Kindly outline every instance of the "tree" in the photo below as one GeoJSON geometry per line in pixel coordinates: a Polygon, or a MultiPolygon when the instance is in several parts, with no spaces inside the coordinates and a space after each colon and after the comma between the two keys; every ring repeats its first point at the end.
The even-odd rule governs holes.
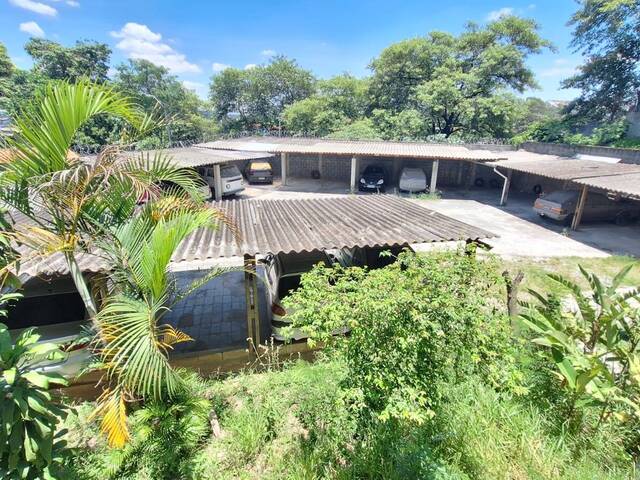
{"type": "MultiPolygon", "coordinates": [[[[432,32],[425,37],[402,41],[387,48],[371,64],[373,75],[371,82],[372,107],[388,111],[392,117],[408,109],[414,109],[424,117],[425,131],[429,134],[443,134],[447,137],[458,132],[484,133],[496,130],[485,122],[480,122],[487,110],[495,110],[495,104],[487,104],[487,99],[497,95],[501,96],[502,117],[512,117],[514,112],[505,115],[506,99],[505,92],[511,90],[519,92],[536,87],[533,73],[525,63],[530,55],[539,53],[545,48],[551,48],[551,44],[537,35],[538,26],[534,21],[513,16],[504,16],[482,28],[472,23],[468,24],[466,30],[458,37],[442,32],[432,32]]],[[[507,130],[504,124],[497,132],[507,130]]]]}
{"type": "Polygon", "coordinates": [[[343,74],[327,80],[322,80],[317,83],[317,92],[312,96],[296,102],[286,107],[282,115],[285,127],[289,133],[317,136],[325,136],[345,126],[353,121],[363,118],[368,106],[368,81],[358,79],[347,74],[343,74]]]}
{"type": "Polygon", "coordinates": [[[78,41],[74,47],[67,47],[52,41],[44,39],[32,38],[25,44],[25,49],[34,61],[34,70],[42,74],[49,79],[76,81],[84,78],[96,82],[106,82],[111,51],[108,45],[96,42],[78,41]]]}
{"type": "Polygon", "coordinates": [[[279,128],[284,108],[313,94],[315,79],[310,72],[299,67],[295,61],[279,56],[272,59],[269,64],[259,66],[246,70],[228,68],[213,77],[210,87],[210,98],[216,117],[225,122],[227,128],[251,128],[258,126],[270,129],[279,128]],[[238,119],[234,121],[229,119],[230,114],[238,115],[238,119]]]}
{"type": "Polygon", "coordinates": [[[573,47],[587,57],[587,61],[580,68],[580,72],[563,82],[564,88],[576,88],[581,90],[580,96],[568,105],[565,111],[571,115],[591,120],[615,120],[629,108],[639,109],[640,100],[640,5],[636,0],[580,0],[581,7],[572,17],[569,23],[574,29],[573,47]]]}
{"type": "Polygon", "coordinates": [[[199,112],[202,103],[195,93],[185,88],[176,76],[170,74],[168,69],[154,64],[146,60],[129,60],[128,63],[117,66],[114,81],[115,86],[125,94],[132,98],[150,114],[154,112],[165,118],[167,125],[164,131],[155,133],[161,135],[160,144],[167,144],[177,141],[196,141],[201,140],[207,127],[199,112]]]}
{"type": "Polygon", "coordinates": [[[12,75],[15,69],[14,65],[9,56],[6,48],[4,44],[0,43],[0,80],[8,78],[12,75]]]}

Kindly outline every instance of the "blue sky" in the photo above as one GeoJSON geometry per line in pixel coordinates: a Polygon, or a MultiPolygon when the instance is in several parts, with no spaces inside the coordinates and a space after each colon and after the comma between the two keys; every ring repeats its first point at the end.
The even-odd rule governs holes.
{"type": "Polygon", "coordinates": [[[541,25],[541,34],[556,45],[558,53],[545,52],[529,61],[542,89],[526,93],[550,100],[572,99],[577,92],[559,89],[560,80],[571,75],[581,58],[570,50],[571,31],[565,24],[578,5],[572,0],[491,1],[463,0],[445,2],[428,0],[385,0],[265,1],[243,0],[238,1],[114,0],[0,0],[0,41],[6,45],[14,63],[23,68],[30,66],[29,58],[22,48],[30,36],[42,36],[69,46],[79,39],[89,39],[107,43],[113,48],[112,66],[133,57],[145,58],[166,66],[188,86],[204,96],[211,76],[228,65],[245,69],[263,63],[276,53],[295,58],[299,64],[323,78],[346,72],[360,77],[368,74],[367,64],[391,43],[437,30],[459,33],[468,20],[483,23],[501,13],[513,13],[533,18],[541,25]]]}

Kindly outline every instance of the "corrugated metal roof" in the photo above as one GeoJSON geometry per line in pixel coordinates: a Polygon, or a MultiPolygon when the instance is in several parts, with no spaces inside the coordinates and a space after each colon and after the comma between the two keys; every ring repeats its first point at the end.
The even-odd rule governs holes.
{"type": "MultiPolygon", "coordinates": [[[[202,229],[187,238],[173,256],[172,262],[192,261],[257,254],[298,252],[347,247],[388,246],[481,239],[495,237],[489,232],[466,224],[401,198],[389,195],[374,195],[305,199],[227,200],[213,204],[227,215],[234,227],[222,224],[216,229],[202,229]],[[235,227],[239,232],[239,236],[233,233],[235,227]]],[[[20,274],[24,279],[37,276],[51,277],[68,274],[67,264],[62,253],[56,253],[44,259],[28,260],[20,265],[20,274]]],[[[109,263],[98,255],[80,254],[77,259],[81,270],[86,273],[104,272],[109,269],[109,263]]],[[[25,247],[18,247],[20,253],[28,256],[29,250],[25,247]]]]}
{"type": "Polygon", "coordinates": [[[246,137],[237,139],[223,140],[198,144],[199,147],[214,149],[236,150],[258,152],[282,153],[320,154],[351,156],[403,157],[410,158],[459,160],[472,161],[494,161],[507,157],[485,150],[472,150],[463,146],[414,142],[358,141],[301,138],[293,137],[246,137]]]}
{"type": "Polygon", "coordinates": [[[578,184],[640,198],[640,165],[634,164],[610,163],[591,160],[564,158],[555,158],[553,159],[531,160],[508,160],[491,162],[487,165],[498,167],[554,179],[571,181],[578,184]]]}
{"type": "Polygon", "coordinates": [[[158,153],[171,157],[175,163],[181,166],[191,168],[206,165],[220,164],[232,161],[244,160],[265,159],[273,157],[273,154],[261,152],[257,152],[230,150],[215,150],[204,148],[195,147],[172,148],[160,150],[138,151],[128,152],[128,155],[137,157],[142,154],[152,157],[158,153]]]}
{"type": "Polygon", "coordinates": [[[211,258],[259,254],[299,252],[346,247],[385,246],[491,238],[493,234],[430,210],[407,200],[389,195],[374,195],[307,199],[225,200],[216,204],[238,228],[241,238],[234,236],[232,229],[225,225],[215,230],[204,229],[197,232],[184,242],[173,257],[174,262],[200,260],[211,258]]]}

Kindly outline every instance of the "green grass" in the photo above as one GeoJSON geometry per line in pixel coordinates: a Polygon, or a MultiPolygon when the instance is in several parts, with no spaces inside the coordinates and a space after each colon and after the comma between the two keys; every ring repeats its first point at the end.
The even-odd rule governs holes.
{"type": "Polygon", "coordinates": [[[505,268],[514,273],[520,270],[525,274],[521,287],[522,291],[530,288],[543,291],[555,288],[557,284],[551,279],[547,277],[546,273],[557,273],[573,280],[586,289],[588,286],[579,269],[579,265],[590,271],[595,271],[603,279],[610,279],[624,267],[630,263],[636,263],[626,278],[625,285],[632,286],[640,286],[640,262],[637,258],[624,256],[609,256],[611,257],[599,258],[564,257],[541,259],[520,259],[516,261],[504,261],[505,268]]]}

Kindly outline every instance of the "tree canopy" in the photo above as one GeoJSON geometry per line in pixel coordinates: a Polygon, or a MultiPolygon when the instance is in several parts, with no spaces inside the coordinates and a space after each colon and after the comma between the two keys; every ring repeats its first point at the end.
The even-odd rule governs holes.
{"type": "Polygon", "coordinates": [[[640,5],[636,0],[581,0],[579,10],[573,15],[569,24],[574,27],[574,36],[572,44],[578,52],[582,53],[587,59],[577,74],[563,82],[565,88],[576,88],[581,90],[581,95],[566,108],[567,113],[590,120],[613,120],[630,108],[638,109],[640,101],[640,5]]]}

